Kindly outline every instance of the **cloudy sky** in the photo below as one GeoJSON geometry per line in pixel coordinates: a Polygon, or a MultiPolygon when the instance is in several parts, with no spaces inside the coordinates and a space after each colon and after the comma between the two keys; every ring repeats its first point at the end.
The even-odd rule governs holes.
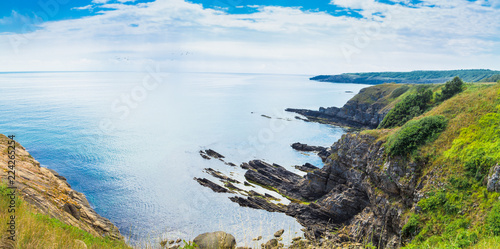
{"type": "Polygon", "coordinates": [[[500,0],[324,0],[301,1],[297,0],[194,0],[190,1],[176,0],[135,1],[131,0],[21,0],[17,1],[0,1],[0,71],[140,71],[144,64],[152,61],[160,66],[163,71],[268,73],[317,74],[374,71],[401,71],[435,69],[460,69],[477,68],[500,69],[500,0]]]}

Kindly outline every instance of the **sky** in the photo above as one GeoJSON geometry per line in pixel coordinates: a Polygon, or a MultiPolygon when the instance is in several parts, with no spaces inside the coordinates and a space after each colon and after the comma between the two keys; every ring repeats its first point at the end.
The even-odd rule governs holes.
{"type": "Polygon", "coordinates": [[[148,0],[6,0],[0,2],[0,72],[23,71],[142,71],[145,64],[155,63],[164,72],[217,72],[240,73],[303,74],[310,75],[356,72],[429,70],[464,69],[500,69],[500,0],[312,0],[308,1],[290,0],[148,0]]]}

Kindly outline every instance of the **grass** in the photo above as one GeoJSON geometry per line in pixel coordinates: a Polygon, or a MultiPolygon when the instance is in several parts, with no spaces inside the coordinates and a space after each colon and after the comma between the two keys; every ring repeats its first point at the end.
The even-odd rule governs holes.
{"type": "MultiPolygon", "coordinates": [[[[67,225],[58,220],[37,212],[28,204],[21,199],[17,198],[17,204],[15,212],[16,220],[16,243],[12,243],[4,237],[0,243],[5,243],[9,244],[14,248],[42,248],[46,249],[57,248],[65,249],[80,248],[84,248],[82,242],[86,244],[87,248],[91,248],[96,249],[101,248],[105,249],[109,248],[113,249],[132,248],[123,241],[113,240],[107,237],[96,237],[78,228],[67,225]]],[[[0,184],[0,211],[0,222],[5,228],[11,214],[7,212],[9,199],[6,195],[9,191],[4,184],[0,184]]]]}
{"type": "Polygon", "coordinates": [[[490,166],[500,162],[498,142],[500,138],[500,84],[466,84],[465,91],[447,100],[415,119],[437,115],[442,115],[449,121],[446,128],[436,140],[420,147],[418,151],[418,156],[427,158],[429,162],[422,166],[423,175],[433,172],[433,182],[440,182],[444,185],[427,184],[422,191],[427,194],[417,205],[422,211],[417,215],[411,212],[404,228],[406,248],[500,248],[498,234],[494,231],[500,230],[500,194],[487,191],[485,185],[485,174],[490,166]]]}

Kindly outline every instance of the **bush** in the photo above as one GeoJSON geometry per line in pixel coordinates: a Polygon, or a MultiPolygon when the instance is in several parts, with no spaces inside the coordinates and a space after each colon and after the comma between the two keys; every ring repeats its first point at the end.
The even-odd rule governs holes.
{"type": "Polygon", "coordinates": [[[418,148],[419,146],[431,141],[435,140],[439,134],[446,128],[447,123],[446,119],[442,116],[432,116],[428,117],[425,117],[419,120],[411,121],[406,124],[397,132],[389,138],[386,147],[390,155],[406,155],[410,154],[418,148]]]}
{"type": "Polygon", "coordinates": [[[442,206],[447,200],[446,198],[446,194],[443,192],[438,192],[437,194],[435,193],[430,193],[428,197],[419,201],[418,205],[421,207],[424,212],[427,212],[435,210],[442,206]]]}
{"type": "Polygon", "coordinates": [[[439,98],[440,101],[443,101],[448,99],[454,96],[454,95],[463,91],[463,82],[458,76],[453,79],[453,80],[446,82],[446,83],[439,98]]]}
{"type": "Polygon", "coordinates": [[[428,103],[432,98],[433,94],[431,90],[426,90],[426,86],[418,90],[417,93],[408,95],[391,110],[389,112],[380,124],[378,128],[391,128],[403,125],[409,120],[425,112],[428,108],[428,103]]]}
{"type": "Polygon", "coordinates": [[[496,236],[499,236],[500,234],[500,202],[496,202],[498,203],[495,203],[492,209],[488,215],[486,220],[487,226],[492,233],[496,236]]]}

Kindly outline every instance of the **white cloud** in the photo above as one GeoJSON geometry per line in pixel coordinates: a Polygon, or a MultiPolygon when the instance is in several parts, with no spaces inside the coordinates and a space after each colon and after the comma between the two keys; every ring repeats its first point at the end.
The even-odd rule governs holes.
{"type": "Polygon", "coordinates": [[[162,0],[134,5],[109,4],[104,0],[92,1],[112,10],[101,11],[99,15],[78,19],[44,23],[42,29],[27,35],[0,35],[0,46],[13,48],[0,55],[0,69],[5,70],[137,70],[143,61],[153,59],[170,71],[211,71],[287,73],[301,73],[310,74],[355,71],[468,68],[492,68],[499,53],[499,36],[500,24],[496,19],[500,12],[489,5],[462,1],[433,0],[425,1],[416,8],[410,8],[399,5],[387,5],[371,0],[332,0],[332,4],[351,9],[357,9],[365,17],[360,19],[343,16],[334,16],[324,13],[305,12],[296,8],[257,6],[258,12],[250,14],[231,15],[219,10],[203,9],[201,5],[189,3],[179,0],[162,0]],[[342,48],[345,44],[355,48],[348,59],[342,48]],[[126,62],[115,58],[127,58],[126,62]]]}
{"type": "Polygon", "coordinates": [[[77,7],[73,7],[72,10],[92,10],[94,7],[91,5],[85,5],[87,6],[77,7]]]}

